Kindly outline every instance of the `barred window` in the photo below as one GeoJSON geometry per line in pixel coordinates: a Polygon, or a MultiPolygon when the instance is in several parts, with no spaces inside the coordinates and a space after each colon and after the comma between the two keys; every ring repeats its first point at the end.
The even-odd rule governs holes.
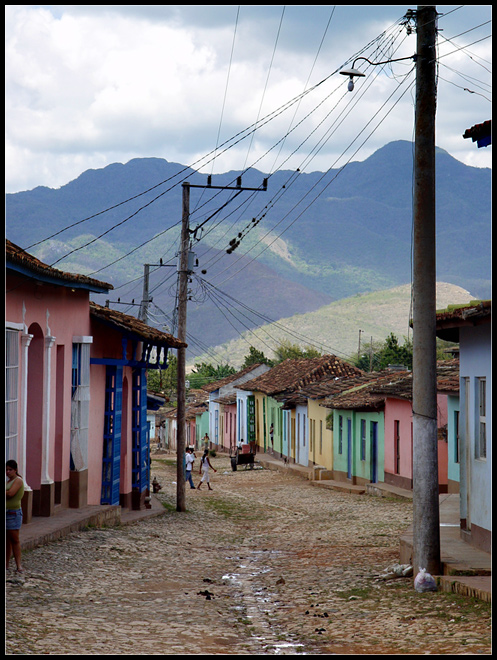
{"type": "Polygon", "coordinates": [[[18,426],[18,388],[19,366],[19,335],[18,331],[6,329],[6,353],[5,400],[5,429],[6,451],[6,460],[17,460],[18,426]]]}

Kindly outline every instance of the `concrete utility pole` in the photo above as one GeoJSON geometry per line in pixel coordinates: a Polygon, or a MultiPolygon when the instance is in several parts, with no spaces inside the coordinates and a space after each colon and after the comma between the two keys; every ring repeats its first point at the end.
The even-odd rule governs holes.
{"type": "Polygon", "coordinates": [[[149,274],[150,264],[144,264],[144,275],[143,290],[142,301],[140,309],[138,318],[145,323],[147,323],[148,319],[149,292],[149,274]]]}
{"type": "MultiPolygon", "coordinates": [[[[182,210],[182,223],[179,268],[178,301],[178,339],[186,343],[187,295],[189,268],[190,235],[189,220],[190,188],[207,188],[240,191],[267,191],[267,179],[264,180],[262,188],[249,188],[241,186],[241,176],[238,176],[236,187],[222,186],[212,186],[210,176],[207,185],[199,185],[186,182],[182,184],[183,189],[182,210]]],[[[176,511],[181,512],[186,511],[185,490],[185,478],[183,466],[183,460],[185,448],[186,388],[186,348],[179,348],[177,355],[177,500],[176,511]]]]}
{"type": "Polygon", "coordinates": [[[413,249],[413,535],[413,567],[415,576],[420,566],[433,574],[440,574],[440,544],[437,433],[436,329],[436,258],[435,151],[436,77],[436,42],[437,20],[436,6],[418,6],[416,15],[417,33],[414,192],[413,215],[414,230],[413,249]]]}

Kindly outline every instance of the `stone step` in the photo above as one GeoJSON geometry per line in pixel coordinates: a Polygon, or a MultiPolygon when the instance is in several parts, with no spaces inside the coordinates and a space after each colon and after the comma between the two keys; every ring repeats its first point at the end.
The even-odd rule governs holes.
{"type": "Polygon", "coordinates": [[[437,577],[437,582],[440,590],[447,593],[456,593],[466,597],[471,597],[476,598],[485,602],[491,603],[491,576],[444,576],[437,577]]]}

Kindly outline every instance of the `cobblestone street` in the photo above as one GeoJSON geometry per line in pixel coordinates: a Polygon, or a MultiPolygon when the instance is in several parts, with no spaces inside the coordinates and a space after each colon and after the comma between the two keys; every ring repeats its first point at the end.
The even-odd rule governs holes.
{"type": "MultiPolygon", "coordinates": [[[[298,476],[261,469],[232,471],[227,456],[210,459],[217,472],[211,476],[213,491],[186,489],[187,513],[176,513],[176,469],[173,455],[155,454],[151,473],[163,486],[158,496],[166,510],[164,515],[124,527],[88,529],[23,554],[25,576],[18,578],[13,571],[6,576],[6,654],[114,654],[185,654],[454,654],[491,653],[491,609],[489,604],[443,592],[416,594],[411,577],[381,581],[374,579],[399,558],[399,535],[411,522],[413,505],[410,501],[349,494],[317,488],[298,476]]],[[[199,482],[197,457],[193,481],[199,482]]]]}

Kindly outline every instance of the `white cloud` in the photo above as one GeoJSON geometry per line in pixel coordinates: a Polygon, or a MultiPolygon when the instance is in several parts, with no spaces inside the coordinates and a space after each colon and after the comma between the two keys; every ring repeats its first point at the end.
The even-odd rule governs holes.
{"type": "MultiPolygon", "coordinates": [[[[333,7],[329,6],[286,6],[276,49],[274,48],[283,10],[281,6],[241,6],[230,71],[229,67],[237,6],[27,6],[6,5],[6,185],[8,192],[43,185],[59,187],[86,169],[136,157],[156,156],[189,164],[215,148],[229,69],[230,74],[220,138],[221,142],[256,122],[259,111],[263,117],[303,91],[333,7]],[[273,64],[268,78],[269,65],[274,54],[273,64]]],[[[489,40],[471,46],[472,59],[463,51],[441,58],[437,123],[437,144],[468,164],[490,166],[491,152],[461,138],[465,129],[490,117],[490,104],[484,99],[491,77],[481,65],[491,57],[489,40]],[[463,90],[464,86],[476,90],[478,95],[463,90]],[[457,71],[472,76],[462,80],[457,71]]],[[[403,15],[405,8],[385,6],[361,7],[337,6],[309,84],[322,80],[403,15]]],[[[362,128],[396,81],[378,76],[371,98],[359,102],[352,114],[314,160],[312,169],[326,169],[362,128]]],[[[393,139],[412,139],[413,99],[409,92],[372,136],[356,159],[361,159],[393,139]]],[[[444,6],[444,38],[461,32],[484,21],[486,6],[467,7],[463,13],[444,6]]],[[[259,132],[248,165],[287,133],[294,107],[259,132]]],[[[334,96],[285,140],[284,153],[290,153],[315,128],[336,101],[334,96]]],[[[338,76],[300,103],[296,122],[309,113],[334,86],[345,86],[347,79],[338,76]]],[[[243,168],[249,141],[219,157],[214,171],[243,168]]],[[[486,33],[484,29],[455,39],[460,46],[486,33]]],[[[407,56],[415,50],[415,36],[408,37],[401,54],[407,56]]],[[[261,169],[272,166],[277,149],[256,166],[261,169]]],[[[309,149],[325,130],[322,126],[304,148],[309,149]]],[[[392,68],[396,76],[407,70],[402,62],[392,68]]],[[[456,49],[452,44],[442,44],[440,54],[456,49]]],[[[291,161],[292,168],[306,156],[305,152],[291,161]]]]}

